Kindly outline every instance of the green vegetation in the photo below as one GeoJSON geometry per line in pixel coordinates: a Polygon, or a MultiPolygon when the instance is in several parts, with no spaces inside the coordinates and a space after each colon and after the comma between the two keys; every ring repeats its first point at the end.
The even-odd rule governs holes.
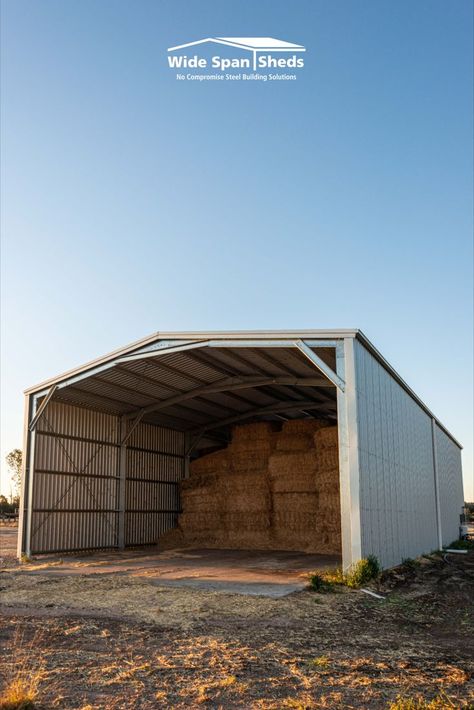
{"type": "Polygon", "coordinates": [[[336,590],[338,586],[345,586],[356,589],[376,578],[381,573],[381,567],[377,559],[373,554],[355,563],[345,574],[339,567],[332,570],[311,573],[309,577],[309,587],[314,591],[322,593],[336,590]]]}
{"type": "Polygon", "coordinates": [[[7,497],[2,494],[0,497],[0,513],[5,513],[14,514],[19,507],[20,502],[19,497],[12,496],[10,503],[7,498],[7,497]]]}
{"type": "Polygon", "coordinates": [[[17,495],[19,496],[21,488],[21,480],[22,458],[22,451],[16,448],[9,452],[5,458],[5,460],[11,476],[11,480],[17,495]]]}
{"type": "Polygon", "coordinates": [[[373,555],[370,555],[366,558],[361,560],[351,567],[346,576],[346,585],[352,588],[359,588],[374,579],[380,574],[381,568],[377,558],[373,555]]]}
{"type": "Polygon", "coordinates": [[[449,546],[448,544],[448,549],[470,550],[474,548],[474,541],[470,540],[458,540],[460,539],[453,541],[449,546]]]}
{"type": "Polygon", "coordinates": [[[324,577],[322,573],[315,572],[309,575],[309,585],[310,589],[316,592],[324,592],[331,591],[331,585],[324,577]]]}
{"type": "Polygon", "coordinates": [[[420,567],[421,564],[419,560],[410,558],[405,558],[402,562],[401,566],[407,570],[413,570],[413,571],[420,567]]]}

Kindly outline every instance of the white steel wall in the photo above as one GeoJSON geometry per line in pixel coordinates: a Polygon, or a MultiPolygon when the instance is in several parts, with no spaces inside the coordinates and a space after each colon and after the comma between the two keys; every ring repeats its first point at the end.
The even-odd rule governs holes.
{"type": "Polygon", "coordinates": [[[459,530],[460,516],[464,502],[462,474],[461,453],[460,449],[440,427],[435,424],[435,436],[440,509],[442,540],[444,546],[448,545],[459,537],[459,530]]]}
{"type": "MultiPolygon", "coordinates": [[[[374,553],[385,568],[396,565],[406,558],[412,558],[439,548],[438,536],[431,418],[361,343],[355,340],[355,369],[358,429],[361,543],[362,558],[374,553]]],[[[451,526],[455,505],[447,507],[445,515],[451,526]]],[[[449,478],[443,474],[443,480],[449,478]]]]}

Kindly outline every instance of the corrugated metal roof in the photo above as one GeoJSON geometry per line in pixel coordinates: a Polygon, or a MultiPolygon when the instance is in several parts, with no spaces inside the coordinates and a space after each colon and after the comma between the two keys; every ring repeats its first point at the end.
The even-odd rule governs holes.
{"type": "MultiPolygon", "coordinates": [[[[96,408],[107,412],[124,413],[181,392],[185,392],[199,385],[212,383],[226,375],[263,374],[273,376],[289,373],[303,377],[314,375],[315,369],[290,346],[293,340],[337,341],[346,338],[357,338],[376,358],[391,375],[410,395],[426,413],[433,417],[444,431],[461,448],[459,443],[379,352],[359,329],[335,329],[331,330],[316,330],[159,332],[27,389],[26,394],[41,394],[55,384],[62,387],[53,398],[96,408]],[[225,349],[216,347],[165,353],[156,358],[146,358],[142,360],[115,362],[120,358],[141,352],[146,349],[154,352],[172,344],[200,342],[221,341],[226,342],[225,349]],[[290,347],[269,348],[264,345],[267,340],[289,341],[290,347]],[[255,347],[229,347],[229,341],[256,341],[255,347]]],[[[222,413],[231,411],[237,413],[244,411],[246,406],[262,406],[277,401],[283,390],[268,388],[263,392],[258,389],[227,393],[223,395],[207,395],[203,400],[189,400],[173,410],[173,417],[182,421],[177,412],[189,417],[189,423],[199,421],[203,412],[210,414],[209,404],[219,407],[222,413]]],[[[295,397],[308,400],[308,394],[292,386],[284,390],[288,399],[295,397]]],[[[320,348],[317,354],[334,369],[333,350],[320,348]]],[[[163,410],[149,417],[149,421],[162,419],[166,414],[163,410]]]]}
{"type": "Polygon", "coordinates": [[[163,340],[188,341],[216,339],[232,340],[249,338],[258,340],[271,339],[316,339],[329,340],[347,337],[354,337],[361,332],[355,329],[315,330],[232,331],[197,331],[179,332],[159,331],[145,338],[138,340],[82,365],[59,374],[25,390],[26,394],[39,392],[43,389],[68,378],[109,362],[117,358],[137,351],[146,346],[150,346],[163,340]]]}
{"type": "MultiPolygon", "coordinates": [[[[159,405],[159,409],[145,413],[143,421],[171,426],[183,431],[216,424],[225,419],[248,414],[251,420],[254,412],[269,406],[288,406],[292,416],[294,405],[303,402],[300,416],[304,416],[305,409],[311,411],[311,401],[321,416],[336,416],[336,399],[333,384],[317,373],[304,356],[294,357],[289,347],[273,351],[269,348],[242,348],[221,353],[218,348],[172,352],[153,350],[146,359],[130,360],[116,364],[114,359],[109,368],[85,374],[55,391],[54,399],[111,413],[131,416],[140,413],[141,409],[159,405]],[[201,389],[231,378],[249,377],[263,381],[255,386],[246,386],[234,391],[228,390],[199,393],[201,389]],[[321,383],[326,394],[317,393],[321,383]],[[174,401],[177,396],[187,398],[178,402],[174,401]],[[306,381],[304,387],[298,385],[302,380],[306,381]],[[293,366],[289,371],[288,364],[291,360],[293,366]],[[318,411],[323,403],[323,411],[318,411]]],[[[267,413],[265,418],[274,419],[285,415],[282,410],[275,414],[267,413]]]]}

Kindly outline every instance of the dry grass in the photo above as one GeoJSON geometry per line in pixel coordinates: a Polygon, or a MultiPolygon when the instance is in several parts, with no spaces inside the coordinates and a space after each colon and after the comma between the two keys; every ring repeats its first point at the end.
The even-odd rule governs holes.
{"type": "MultiPolygon", "coordinates": [[[[416,697],[408,697],[398,696],[396,701],[389,703],[388,710],[450,710],[454,708],[458,708],[458,705],[449,698],[445,693],[441,693],[431,700],[427,700],[418,694],[416,697]]],[[[467,706],[468,710],[474,707],[474,703],[473,705],[467,706]]]]}
{"type": "Polygon", "coordinates": [[[330,664],[330,660],[328,656],[323,655],[323,656],[316,657],[312,659],[310,663],[311,667],[319,669],[326,669],[328,668],[330,664]]]}
{"type": "Polygon", "coordinates": [[[308,591],[275,599],[155,586],[153,579],[107,574],[88,577],[32,575],[23,566],[1,574],[3,616],[0,625],[0,676],[6,689],[16,676],[32,683],[38,708],[75,710],[184,709],[191,707],[233,708],[244,710],[320,709],[411,710],[473,709],[474,694],[474,552],[446,563],[440,555],[384,574],[376,586],[387,598],[382,602],[339,585],[339,594],[316,595],[308,591]],[[25,631],[23,639],[16,631],[18,627],[25,631]]]}
{"type": "Polygon", "coordinates": [[[0,695],[0,710],[28,710],[35,707],[35,702],[39,694],[41,685],[47,675],[41,656],[42,639],[39,635],[35,635],[32,640],[26,642],[23,630],[17,629],[13,637],[11,654],[9,660],[4,661],[5,665],[5,679],[0,695]]]}

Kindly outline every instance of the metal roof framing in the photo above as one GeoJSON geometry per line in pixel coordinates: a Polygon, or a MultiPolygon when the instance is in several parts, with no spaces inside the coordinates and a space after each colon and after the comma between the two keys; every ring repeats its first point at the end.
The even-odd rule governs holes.
{"type": "MultiPolygon", "coordinates": [[[[335,347],[336,343],[346,338],[355,338],[360,341],[425,412],[434,419],[439,426],[460,449],[461,445],[394,369],[359,329],[335,329],[327,330],[255,331],[159,332],[53,378],[27,389],[24,393],[34,395],[37,399],[46,396],[54,384],[57,388],[52,395],[55,399],[66,388],[76,385],[81,381],[93,378],[114,368],[118,371],[129,364],[143,361],[147,363],[156,354],[159,361],[161,355],[195,354],[214,349],[249,350],[263,349],[295,348],[312,361],[324,376],[329,378],[328,386],[334,385],[338,388],[343,388],[344,384],[336,373],[323,362],[318,362],[318,356],[312,348],[335,347]]],[[[82,392],[83,406],[93,406],[94,395],[88,390],[82,392]]],[[[109,401],[111,407],[121,404],[109,393],[103,392],[101,396],[103,402],[109,401]]],[[[128,376],[138,378],[147,376],[142,373],[127,371],[128,376]]],[[[173,393],[178,396],[186,391],[176,386],[173,393]]],[[[189,366],[187,378],[191,378],[195,368],[189,366]]],[[[175,413],[169,419],[179,421],[180,417],[175,413]]],[[[261,369],[252,367],[253,372],[265,372],[261,369]]],[[[202,379],[201,386],[212,384],[202,379]]],[[[200,377],[196,377],[193,381],[198,385],[200,377]]],[[[235,360],[242,356],[234,352],[235,360]]],[[[173,388],[168,385],[168,393],[172,392],[173,388]]],[[[77,400],[79,404],[81,393],[78,393],[77,400]]],[[[159,384],[157,378],[153,378],[155,384],[159,384]]],[[[135,411],[144,407],[134,407],[135,411]]],[[[196,394],[196,398],[205,396],[196,394]]],[[[235,402],[239,395],[234,395],[235,402]]],[[[238,369],[233,372],[239,374],[238,369]]],[[[109,385],[113,389],[113,382],[109,385]]]]}

